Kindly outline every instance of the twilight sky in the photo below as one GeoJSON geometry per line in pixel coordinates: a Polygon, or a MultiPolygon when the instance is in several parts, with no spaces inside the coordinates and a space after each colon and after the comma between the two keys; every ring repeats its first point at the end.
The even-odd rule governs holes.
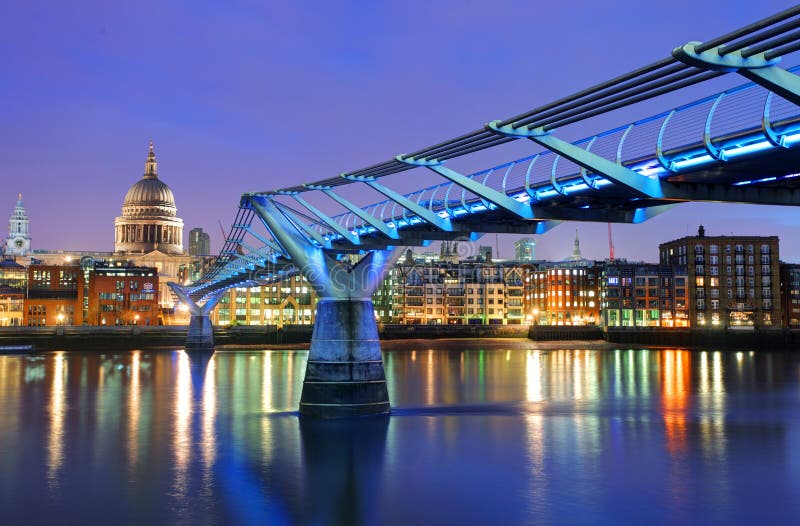
{"type": "MultiPolygon", "coordinates": [[[[791,2],[736,0],[645,2],[639,0],[598,2],[565,0],[560,2],[439,0],[417,1],[286,2],[193,0],[114,2],[91,0],[72,2],[30,0],[6,4],[0,22],[0,152],[1,163],[0,208],[3,235],[18,192],[23,192],[35,249],[113,250],[113,218],[119,214],[125,191],[142,176],[148,139],[154,140],[161,178],[172,187],[186,231],[198,225],[211,234],[214,251],[220,247],[218,220],[229,226],[242,192],[282,187],[368,166],[475,129],[490,120],[511,116],[667,56],[672,48],[691,40],[706,40],[791,6],[791,2]]],[[[693,233],[701,222],[709,234],[780,235],[782,260],[800,261],[800,210],[784,207],[686,204],[641,225],[613,225],[617,257],[656,261],[658,243],[693,233]]],[[[608,256],[606,224],[568,223],[537,239],[537,258],[559,259],[568,256],[578,227],[585,257],[602,259],[608,256]]],[[[653,101],[585,131],[584,136],[687,102],[695,96],[685,95],[653,101]]],[[[500,237],[500,256],[511,257],[514,237],[500,237]]],[[[517,145],[504,161],[524,156],[527,145],[517,145]]],[[[472,172],[488,165],[464,161],[456,165],[472,172]]],[[[496,244],[492,234],[478,244],[496,244]]]]}

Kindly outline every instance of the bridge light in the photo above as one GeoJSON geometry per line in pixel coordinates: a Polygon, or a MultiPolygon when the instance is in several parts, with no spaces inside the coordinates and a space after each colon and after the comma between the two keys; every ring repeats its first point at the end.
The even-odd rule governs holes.
{"type": "Polygon", "coordinates": [[[674,162],[672,166],[675,170],[679,170],[684,168],[688,168],[697,166],[711,162],[716,160],[714,158],[707,154],[692,158],[674,162]]]}
{"type": "Polygon", "coordinates": [[[724,154],[726,158],[732,158],[769,149],[774,148],[774,146],[767,141],[761,141],[759,142],[724,150],[724,154]]]}

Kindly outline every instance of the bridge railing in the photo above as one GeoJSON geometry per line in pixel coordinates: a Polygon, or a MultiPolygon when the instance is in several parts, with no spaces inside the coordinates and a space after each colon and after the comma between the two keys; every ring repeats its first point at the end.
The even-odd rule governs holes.
{"type": "MultiPolygon", "coordinates": [[[[800,129],[800,107],[753,83],[747,83],[658,114],[575,142],[586,150],[648,176],[667,177],[690,170],[683,167],[708,155],[707,141],[712,148],[743,147],[768,141],[766,125],[778,136],[797,133],[800,129]]],[[[581,169],[574,163],[547,149],[510,162],[472,173],[469,178],[522,201],[544,199],[566,192],[610,183],[596,174],[581,174],[581,169]]],[[[451,217],[483,211],[494,207],[485,199],[452,182],[445,182],[404,194],[409,199],[433,211],[451,217]]],[[[392,200],[386,199],[363,207],[367,212],[388,224],[397,225],[401,228],[410,224],[416,216],[392,200]]],[[[331,216],[337,223],[351,231],[362,233],[375,230],[354,213],[348,211],[331,216]]],[[[335,239],[341,237],[320,221],[311,224],[324,238],[335,239]]],[[[799,71],[800,66],[788,71],[799,71]]]]}

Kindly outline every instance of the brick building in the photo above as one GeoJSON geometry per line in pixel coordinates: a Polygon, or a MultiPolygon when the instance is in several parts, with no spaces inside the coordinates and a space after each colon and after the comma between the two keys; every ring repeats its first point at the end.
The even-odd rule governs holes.
{"type": "Polygon", "coordinates": [[[27,278],[28,284],[27,297],[23,311],[23,324],[29,326],[78,325],[83,323],[84,271],[77,262],[70,265],[47,265],[31,264],[27,270],[27,278]]]}
{"type": "Polygon", "coordinates": [[[159,281],[157,268],[105,264],[97,262],[89,275],[87,299],[87,324],[92,325],[159,325],[159,281]]]}
{"type": "Polygon", "coordinates": [[[783,326],[791,328],[800,328],[800,264],[796,264],[780,263],[781,287],[781,292],[783,308],[783,326]]]}
{"type": "Polygon", "coordinates": [[[543,325],[596,325],[601,323],[601,307],[599,286],[600,268],[583,260],[572,264],[566,262],[535,270],[531,267],[526,277],[525,310],[528,323],[543,325]]]}
{"type": "Polygon", "coordinates": [[[779,260],[779,242],[776,236],[763,237],[755,236],[706,236],[704,228],[700,226],[697,236],[690,236],[659,245],[660,261],[667,276],[673,276],[676,281],[685,266],[689,327],[747,328],[779,326],[782,321],[782,307],[780,299],[779,260]]]}

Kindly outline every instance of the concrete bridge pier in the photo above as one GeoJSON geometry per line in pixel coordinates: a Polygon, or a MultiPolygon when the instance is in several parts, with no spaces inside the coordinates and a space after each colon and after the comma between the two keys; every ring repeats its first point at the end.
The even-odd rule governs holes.
{"type": "Polygon", "coordinates": [[[390,406],[377,327],[371,298],[401,253],[401,247],[388,247],[382,250],[370,250],[354,265],[336,258],[308,240],[294,224],[268,199],[252,195],[249,202],[278,242],[319,295],[319,300],[299,409],[301,415],[310,417],[333,418],[389,414],[390,406]]]}
{"type": "Polygon", "coordinates": [[[307,416],[330,418],[387,414],[391,411],[377,327],[371,298],[351,299],[327,299],[319,301],[300,403],[300,414],[307,416]]]}
{"type": "Polygon", "coordinates": [[[221,299],[227,290],[223,289],[214,292],[206,301],[202,306],[191,299],[184,289],[175,283],[170,282],[168,284],[182,302],[188,306],[191,315],[189,324],[185,349],[186,353],[214,353],[214,346],[213,327],[209,316],[211,312],[221,299]]]}

